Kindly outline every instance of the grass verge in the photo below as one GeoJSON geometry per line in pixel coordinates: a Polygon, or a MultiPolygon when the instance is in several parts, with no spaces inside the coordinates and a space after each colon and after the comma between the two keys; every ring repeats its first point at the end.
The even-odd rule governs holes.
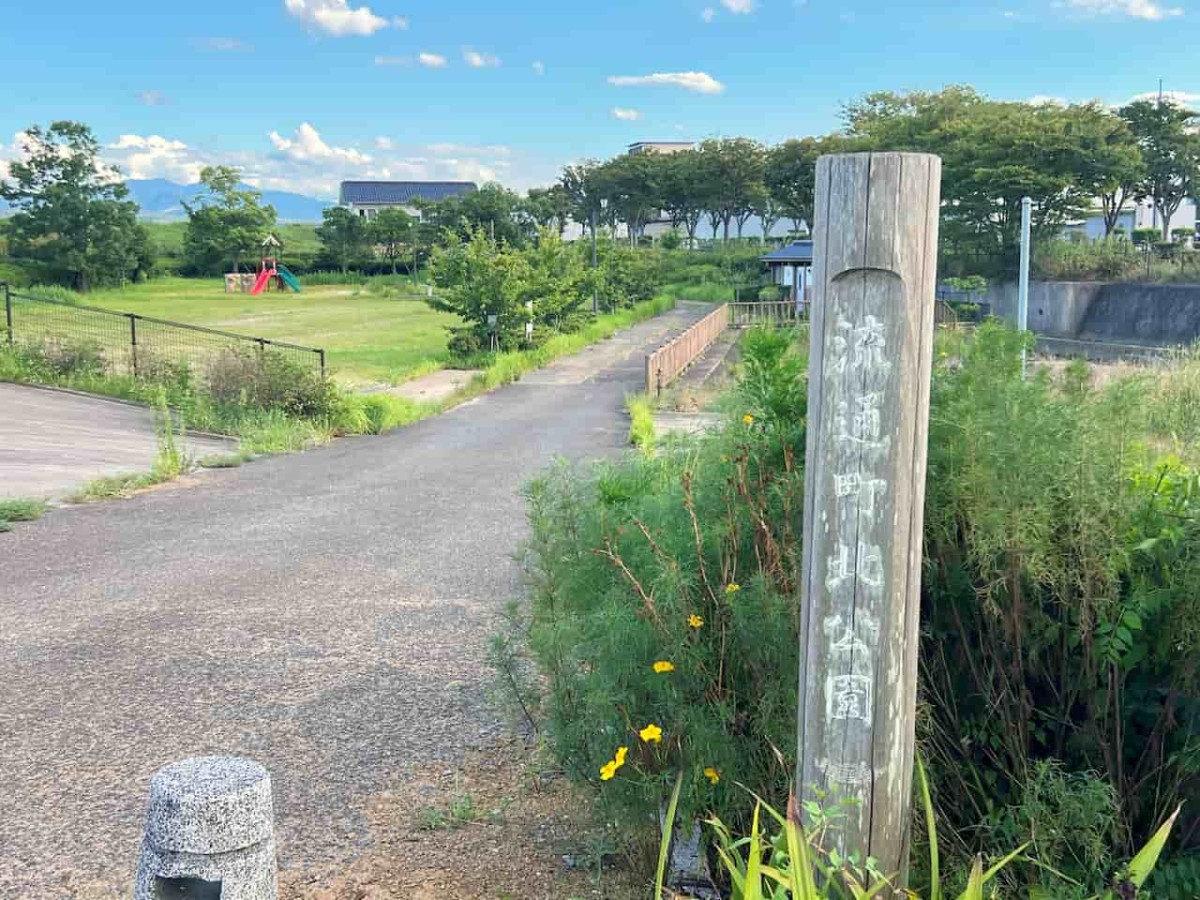
{"type": "Polygon", "coordinates": [[[46,508],[46,503],[40,500],[20,498],[13,499],[0,499],[0,533],[10,531],[14,522],[22,522],[33,521],[41,517],[46,508]]]}

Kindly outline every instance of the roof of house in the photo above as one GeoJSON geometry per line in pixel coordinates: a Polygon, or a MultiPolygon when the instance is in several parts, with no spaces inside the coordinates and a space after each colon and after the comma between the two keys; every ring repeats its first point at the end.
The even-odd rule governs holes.
{"type": "Polygon", "coordinates": [[[811,263],[813,259],[813,240],[798,240],[759,257],[763,261],[770,263],[785,264],[811,263]]]}
{"type": "Polygon", "coordinates": [[[420,199],[434,202],[476,191],[478,186],[472,182],[369,181],[342,181],[340,187],[340,204],[391,204],[404,205],[420,199]]]}

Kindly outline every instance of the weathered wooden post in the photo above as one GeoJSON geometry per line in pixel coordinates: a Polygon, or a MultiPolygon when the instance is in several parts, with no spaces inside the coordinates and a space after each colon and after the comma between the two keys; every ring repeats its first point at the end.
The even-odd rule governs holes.
{"type": "Polygon", "coordinates": [[[922,537],[941,163],[934,155],[904,153],[862,153],[820,157],[816,166],[815,233],[804,531],[797,781],[797,793],[826,807],[848,799],[847,814],[832,836],[840,852],[874,856],[886,875],[905,871],[912,783],[922,537]]]}

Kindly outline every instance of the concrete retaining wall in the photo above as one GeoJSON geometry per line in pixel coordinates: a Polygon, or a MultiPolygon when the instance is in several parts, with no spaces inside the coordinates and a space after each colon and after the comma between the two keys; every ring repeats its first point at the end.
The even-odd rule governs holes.
{"type": "MultiPolygon", "coordinates": [[[[1030,330],[1047,337],[1163,346],[1190,344],[1200,339],[1200,285],[1163,285],[1116,283],[1045,282],[1031,284],[1028,323],[1030,330]]],[[[1017,318],[1017,285],[1008,284],[991,287],[984,299],[991,305],[991,313],[1015,325],[1017,318]]]]}

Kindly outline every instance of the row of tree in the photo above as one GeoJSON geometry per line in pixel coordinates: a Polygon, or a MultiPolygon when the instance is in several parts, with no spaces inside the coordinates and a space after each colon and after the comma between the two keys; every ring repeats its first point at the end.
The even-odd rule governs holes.
{"type": "MultiPolygon", "coordinates": [[[[480,233],[499,243],[525,247],[545,228],[562,235],[572,221],[591,228],[624,226],[635,244],[649,222],[664,216],[693,245],[702,221],[727,240],[757,217],[767,235],[783,220],[797,232],[814,221],[815,161],[823,153],[899,149],[935,153],[943,159],[943,255],[973,261],[972,270],[1009,265],[1016,252],[1022,197],[1033,198],[1035,237],[1051,237],[1098,206],[1110,235],[1133,200],[1152,200],[1166,241],[1172,217],[1200,181],[1199,115],[1169,100],[1137,100],[1115,111],[1098,103],[1055,105],[990,100],[970,87],[955,86],[938,92],[874,93],[844,107],[842,128],[829,135],[794,139],[769,147],[747,138],[709,139],[684,152],[627,154],[566,167],[557,183],[521,196],[496,184],[436,203],[419,204],[418,220],[397,209],[367,221],[339,208],[327,209],[317,232],[324,250],[317,264],[344,270],[381,259],[393,267],[425,255],[449,233],[465,241],[480,233]]],[[[31,263],[42,277],[86,290],[93,282],[117,281],[146,273],[153,262],[153,247],[117,170],[98,161],[99,144],[86,126],[72,121],[27,129],[24,159],[13,163],[0,193],[16,210],[6,226],[9,256],[31,263]]],[[[184,272],[212,274],[251,258],[276,222],[276,213],[227,166],[203,171],[204,191],[185,207],[189,219],[183,249],[184,272]]]]}
{"type": "Polygon", "coordinates": [[[874,93],[844,107],[842,128],[829,135],[788,140],[771,148],[745,138],[711,139],[683,152],[628,154],[603,162],[592,161],[566,167],[558,184],[544,192],[530,192],[530,200],[545,206],[547,219],[557,215],[582,223],[625,224],[633,239],[661,212],[692,241],[702,220],[727,239],[732,228],[739,237],[750,218],[758,216],[766,234],[784,219],[797,231],[814,220],[815,161],[822,153],[891,150],[937,153],[943,160],[943,229],[948,249],[1001,258],[1015,251],[1023,196],[1034,199],[1034,230],[1039,237],[1052,236],[1099,204],[1110,235],[1133,200],[1152,200],[1166,241],[1171,218],[1200,181],[1200,136],[1196,135],[1197,114],[1169,100],[1139,100],[1115,110],[1094,102],[1068,105],[994,101],[968,87],[951,87],[939,92],[874,93]]]}

